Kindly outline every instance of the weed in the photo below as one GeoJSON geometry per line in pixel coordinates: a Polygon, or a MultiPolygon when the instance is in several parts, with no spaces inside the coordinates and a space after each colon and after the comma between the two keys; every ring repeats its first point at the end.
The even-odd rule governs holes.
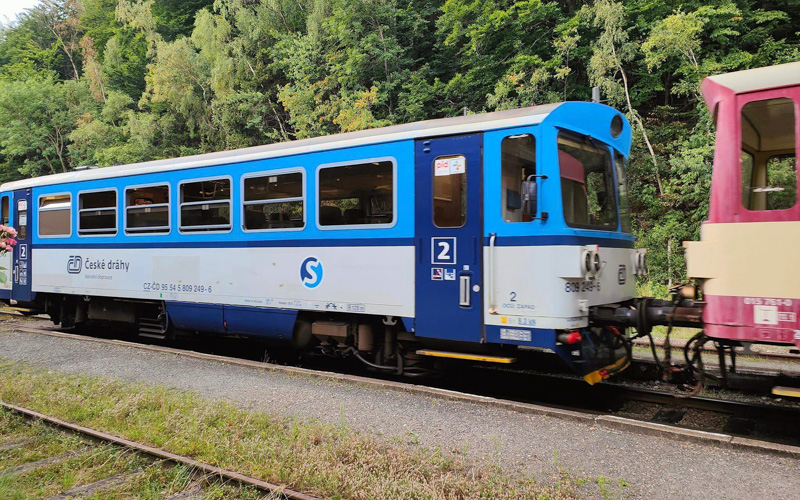
{"type": "MultiPolygon", "coordinates": [[[[419,446],[419,436],[413,433],[411,443],[364,436],[347,426],[342,415],[337,425],[328,425],[315,420],[294,419],[238,408],[226,401],[204,399],[195,393],[101,378],[62,374],[20,363],[0,361],[0,399],[27,407],[76,423],[108,432],[298,490],[325,497],[341,498],[516,498],[576,496],[575,481],[564,472],[556,483],[541,483],[523,475],[511,474],[494,465],[476,467],[464,457],[419,446]]],[[[153,473],[159,480],[147,480],[147,474],[126,486],[133,496],[149,497],[164,480],[179,489],[186,484],[185,478],[153,473]]],[[[230,491],[215,487],[203,494],[210,498],[225,498],[230,491]]],[[[62,470],[64,487],[83,480],[62,470]]],[[[14,427],[14,419],[0,412],[0,426],[14,427]]],[[[235,496],[247,496],[247,492],[237,490],[235,496]]]]}

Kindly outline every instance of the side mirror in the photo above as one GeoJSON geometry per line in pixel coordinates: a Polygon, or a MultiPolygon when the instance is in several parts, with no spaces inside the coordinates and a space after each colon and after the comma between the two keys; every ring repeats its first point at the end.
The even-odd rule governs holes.
{"type": "Polygon", "coordinates": [[[535,180],[527,180],[522,182],[522,188],[523,210],[525,214],[535,218],[537,213],[537,184],[535,180]]]}

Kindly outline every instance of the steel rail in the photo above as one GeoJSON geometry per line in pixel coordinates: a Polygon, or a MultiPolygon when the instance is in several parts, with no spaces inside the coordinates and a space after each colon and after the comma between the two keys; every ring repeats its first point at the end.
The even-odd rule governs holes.
{"type": "Polygon", "coordinates": [[[683,407],[712,412],[736,415],[744,415],[761,416],[764,412],[775,418],[796,421],[800,420],[800,408],[765,404],[761,403],[738,401],[700,396],[695,396],[683,398],[671,393],[660,391],[615,384],[609,384],[608,387],[613,387],[616,392],[626,399],[642,402],[647,402],[661,404],[665,406],[683,407]]]}
{"type": "Polygon", "coordinates": [[[184,465],[213,476],[238,483],[242,485],[255,487],[260,490],[281,495],[292,500],[320,500],[320,498],[299,492],[259,479],[167,451],[130,440],[91,428],[75,424],[23,407],[0,401],[1,407],[30,419],[41,421],[55,427],[98,440],[133,450],[140,453],[176,464],[184,465]]]}

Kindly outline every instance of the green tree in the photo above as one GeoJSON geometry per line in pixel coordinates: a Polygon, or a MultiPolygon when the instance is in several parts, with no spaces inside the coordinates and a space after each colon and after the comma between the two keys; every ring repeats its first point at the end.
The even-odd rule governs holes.
{"type": "Polygon", "coordinates": [[[49,80],[30,80],[25,82],[5,81],[0,82],[0,122],[4,124],[0,131],[0,149],[6,160],[6,165],[15,167],[24,175],[31,176],[68,171],[73,166],[68,150],[69,136],[76,127],[80,117],[91,110],[97,110],[97,103],[92,97],[88,85],[82,81],[56,82],[49,80]]]}

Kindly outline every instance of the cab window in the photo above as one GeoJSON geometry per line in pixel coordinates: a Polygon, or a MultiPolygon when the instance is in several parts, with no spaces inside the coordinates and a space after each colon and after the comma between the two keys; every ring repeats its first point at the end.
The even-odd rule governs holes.
{"type": "Polygon", "coordinates": [[[618,224],[616,205],[616,189],[612,167],[611,154],[609,148],[587,136],[561,132],[558,138],[558,157],[561,181],[562,198],[565,221],[569,226],[595,229],[616,230],[618,224]]]}
{"type": "Polygon", "coordinates": [[[536,174],[536,159],[535,138],[530,134],[521,134],[505,137],[501,143],[501,183],[502,217],[507,222],[529,222],[533,220],[531,216],[523,213],[522,184],[530,176],[536,174]]]}
{"type": "Polygon", "coordinates": [[[619,201],[619,211],[621,226],[621,230],[626,233],[631,233],[630,202],[628,193],[627,174],[624,156],[615,152],[615,167],[617,183],[617,190],[619,201]]]}
{"type": "Polygon", "coordinates": [[[741,155],[740,159],[742,184],[742,203],[745,209],[756,211],[783,210],[792,208],[797,203],[797,176],[794,102],[787,97],[749,102],[743,106],[741,117],[741,155]]]}

